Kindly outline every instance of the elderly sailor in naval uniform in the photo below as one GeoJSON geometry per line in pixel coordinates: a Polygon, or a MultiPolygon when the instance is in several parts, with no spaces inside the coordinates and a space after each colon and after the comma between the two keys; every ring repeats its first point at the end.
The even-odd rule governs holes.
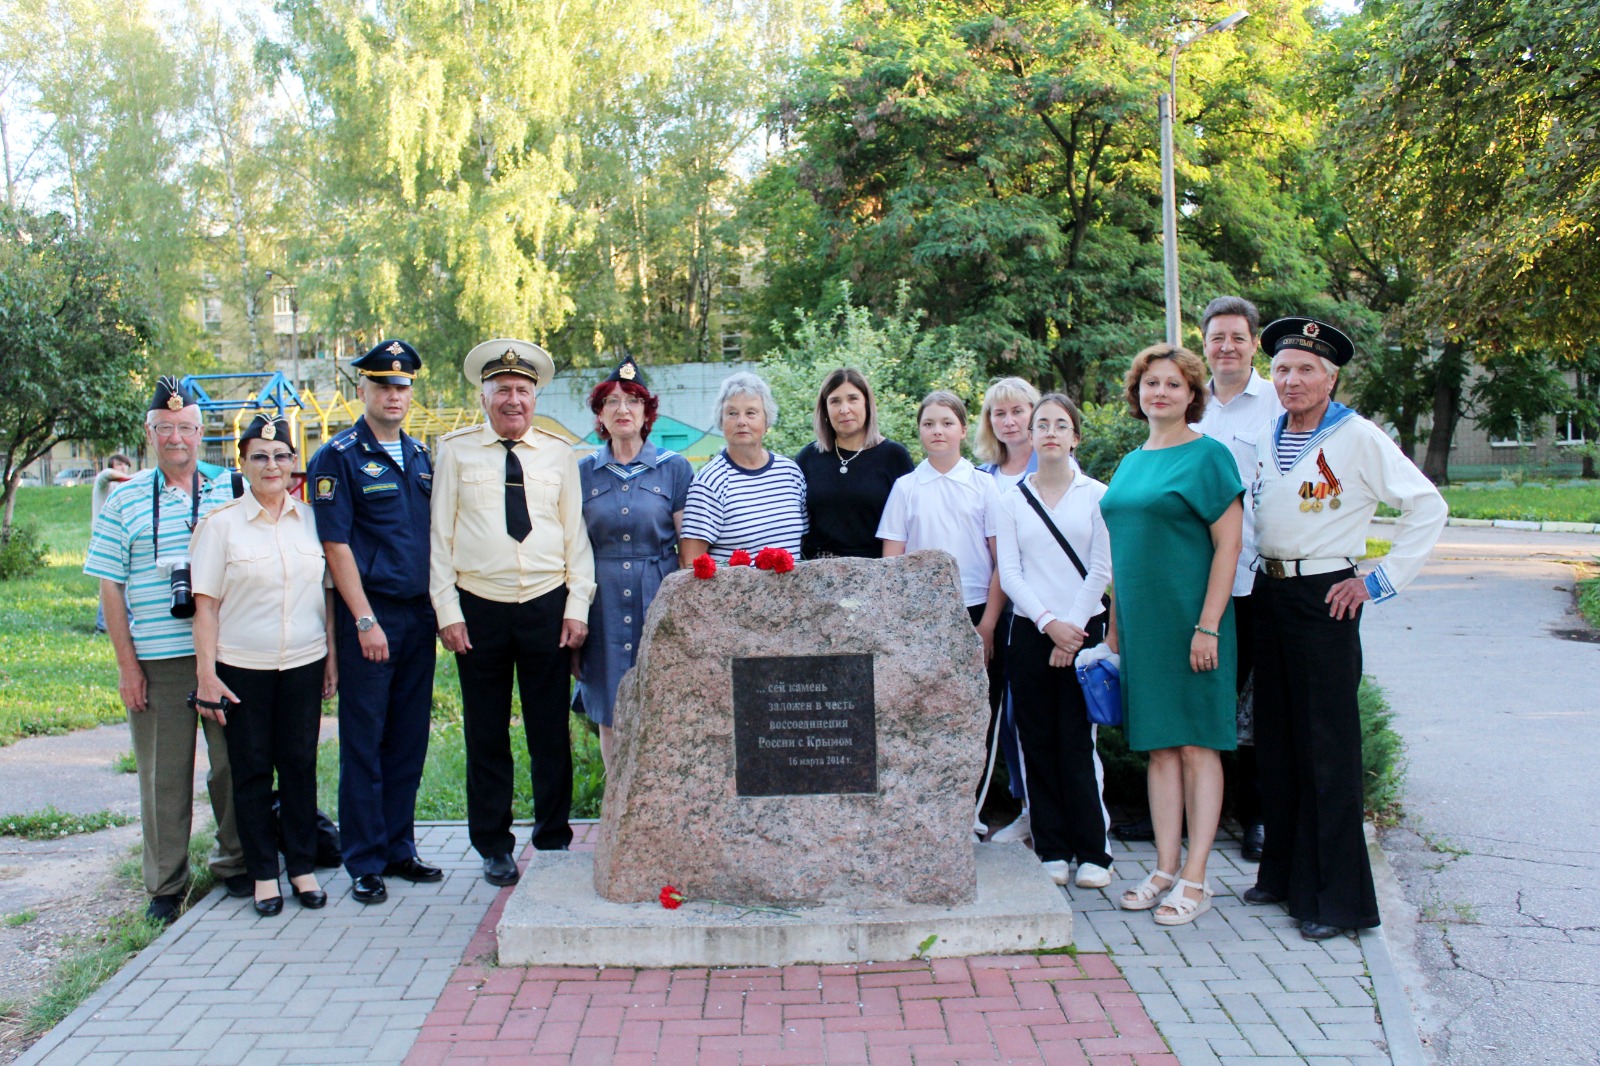
{"type": "Polygon", "coordinates": [[[1259,562],[1252,597],[1256,604],[1255,729],[1266,826],[1265,848],[1256,885],[1244,894],[1246,904],[1285,903],[1307,940],[1325,940],[1346,929],[1378,926],[1379,915],[1364,837],[1361,746],[1357,693],[1363,667],[1359,625],[1363,604],[1390,600],[1418,575],[1448,516],[1440,493],[1379,427],[1332,399],[1340,370],[1355,354],[1351,340],[1331,325],[1307,318],[1284,318],[1264,328],[1260,341],[1272,354],[1272,379],[1285,412],[1258,440],[1253,494],[1259,562]],[[1401,511],[1389,555],[1365,573],[1359,571],[1369,521],[1381,501],[1401,511]]]}

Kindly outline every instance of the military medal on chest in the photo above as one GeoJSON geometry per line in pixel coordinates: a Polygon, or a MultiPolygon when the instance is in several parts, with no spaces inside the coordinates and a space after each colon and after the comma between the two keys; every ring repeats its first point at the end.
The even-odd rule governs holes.
{"type": "Polygon", "coordinates": [[[1300,508],[1302,512],[1322,512],[1325,502],[1328,510],[1337,510],[1341,505],[1340,496],[1343,490],[1342,482],[1336,477],[1320,448],[1316,462],[1322,481],[1315,483],[1308,481],[1302,483],[1298,491],[1301,498],[1300,508]]]}

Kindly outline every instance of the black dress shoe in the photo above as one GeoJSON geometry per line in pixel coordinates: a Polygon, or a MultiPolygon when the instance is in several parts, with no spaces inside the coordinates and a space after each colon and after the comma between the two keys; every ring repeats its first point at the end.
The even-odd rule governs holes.
{"type": "Polygon", "coordinates": [[[484,858],[483,863],[484,878],[490,884],[501,887],[516,884],[520,878],[520,874],[511,855],[507,853],[484,858]]]}
{"type": "Polygon", "coordinates": [[[1241,896],[1242,901],[1248,905],[1262,905],[1282,903],[1285,898],[1256,886],[1251,886],[1241,896]]]}
{"type": "Polygon", "coordinates": [[[383,872],[384,876],[398,877],[413,883],[428,883],[439,882],[444,878],[442,869],[422,862],[414,856],[402,862],[391,863],[386,866],[383,872]]]}
{"type": "Polygon", "coordinates": [[[1321,941],[1330,939],[1337,936],[1343,931],[1340,927],[1309,921],[1302,921],[1300,928],[1301,938],[1311,941],[1321,941]]]}
{"type": "Polygon", "coordinates": [[[304,890],[294,889],[294,895],[302,907],[306,909],[319,909],[325,906],[328,898],[326,892],[320,889],[304,890]]]}
{"type": "Polygon", "coordinates": [[[266,917],[276,916],[283,911],[283,899],[281,894],[264,900],[258,899],[253,902],[254,909],[259,916],[266,917]]]}
{"type": "Polygon", "coordinates": [[[1124,842],[1146,842],[1154,840],[1154,831],[1151,819],[1147,816],[1137,821],[1115,825],[1110,830],[1112,836],[1124,842]]]}
{"type": "Polygon", "coordinates": [[[359,875],[354,879],[351,895],[360,904],[373,904],[384,902],[387,898],[386,887],[382,877],[376,874],[359,875]]]}
{"type": "Polygon", "coordinates": [[[1261,860],[1265,839],[1264,825],[1258,823],[1249,826],[1245,831],[1241,845],[1241,857],[1248,861],[1257,862],[1261,860]]]}
{"type": "Polygon", "coordinates": [[[145,912],[145,919],[171,925],[180,914],[181,895],[157,895],[150,899],[145,912]]]}
{"type": "Polygon", "coordinates": [[[222,883],[228,896],[232,898],[245,898],[253,896],[254,888],[254,882],[247,872],[222,878],[222,883]]]}

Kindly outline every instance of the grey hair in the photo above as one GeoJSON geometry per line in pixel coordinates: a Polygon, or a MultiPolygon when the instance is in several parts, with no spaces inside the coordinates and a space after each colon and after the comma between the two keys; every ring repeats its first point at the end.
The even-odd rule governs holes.
{"type": "Polygon", "coordinates": [[[1206,307],[1202,315],[1202,337],[1208,332],[1210,320],[1220,316],[1239,316],[1246,319],[1250,337],[1254,340],[1259,336],[1260,319],[1259,312],[1253,303],[1241,297],[1229,295],[1215,298],[1206,307]]]}
{"type": "Polygon", "coordinates": [[[769,386],[760,376],[750,372],[738,372],[724,379],[713,408],[713,424],[720,426],[725,406],[734,396],[747,395],[756,397],[762,404],[768,429],[777,424],[779,413],[777,405],[769,386]]]}
{"type": "MultiPolygon", "coordinates": [[[[1317,357],[1325,370],[1331,376],[1336,378],[1340,375],[1341,368],[1329,359],[1319,355],[1317,357]]],[[[1280,349],[1280,353],[1275,353],[1273,357],[1274,364],[1278,355],[1285,351],[1301,351],[1298,349],[1280,349]]],[[[1301,352],[1301,354],[1312,354],[1308,352],[1301,352]]]]}
{"type": "MultiPolygon", "coordinates": [[[[157,421],[156,417],[161,411],[152,409],[146,411],[144,423],[147,429],[156,425],[157,421]]],[[[203,425],[204,421],[200,414],[200,410],[198,405],[188,405],[178,411],[193,409],[196,415],[196,422],[203,425]]]]}

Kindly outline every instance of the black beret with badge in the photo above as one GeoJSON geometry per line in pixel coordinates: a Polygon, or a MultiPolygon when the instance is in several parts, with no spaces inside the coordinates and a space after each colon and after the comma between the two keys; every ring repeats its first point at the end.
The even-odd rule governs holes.
{"type": "Polygon", "coordinates": [[[381,341],[352,364],[362,376],[380,384],[411,386],[422,364],[421,358],[410,344],[402,340],[388,339],[381,341]]]}
{"type": "Polygon", "coordinates": [[[250,423],[240,434],[238,441],[241,453],[246,442],[253,439],[259,439],[267,441],[281,441],[293,451],[294,449],[290,426],[287,420],[280,417],[272,418],[263,413],[255,415],[250,423]]]}
{"type": "Polygon", "coordinates": [[[624,357],[606,378],[604,382],[632,382],[648,389],[644,375],[631,355],[624,357]]]}
{"type": "Polygon", "coordinates": [[[1306,351],[1326,359],[1341,367],[1347,364],[1354,355],[1354,345],[1348,336],[1334,326],[1314,319],[1301,317],[1285,317],[1271,323],[1261,331],[1261,346],[1274,355],[1285,348],[1306,351]]]}
{"type": "Polygon", "coordinates": [[[184,388],[176,377],[165,374],[158,379],[148,410],[155,411],[160,410],[177,411],[197,404],[198,400],[194,393],[184,388]]]}
{"type": "Polygon", "coordinates": [[[530,378],[536,388],[541,388],[553,378],[555,371],[553,360],[543,348],[533,343],[514,339],[500,338],[479,343],[470,350],[463,363],[463,372],[466,378],[475,384],[488,381],[498,376],[511,374],[530,378]]]}

